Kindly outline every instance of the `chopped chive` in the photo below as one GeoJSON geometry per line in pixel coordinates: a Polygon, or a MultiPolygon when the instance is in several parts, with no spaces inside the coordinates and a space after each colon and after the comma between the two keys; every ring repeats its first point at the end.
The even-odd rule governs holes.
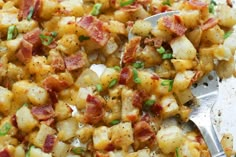
{"type": "Polygon", "coordinates": [[[122,69],[118,66],[114,66],[113,69],[117,70],[115,71],[120,71],[122,69]]]}
{"type": "Polygon", "coordinates": [[[109,84],[108,87],[110,88],[114,87],[117,83],[117,79],[113,79],[109,84]]]}
{"type": "Polygon", "coordinates": [[[102,4],[100,3],[96,3],[93,7],[91,13],[91,15],[95,16],[99,14],[100,14],[100,10],[102,6],[102,4]]]}
{"type": "Polygon", "coordinates": [[[165,48],[161,46],[161,47],[156,49],[156,51],[160,54],[164,54],[165,52],[165,48]]]}
{"type": "Polygon", "coordinates": [[[29,22],[32,18],[34,11],[34,7],[32,5],[29,10],[28,17],[27,15],[27,19],[29,22]]]}
{"type": "Polygon", "coordinates": [[[218,4],[213,0],[211,0],[209,6],[209,11],[210,13],[214,13],[215,12],[214,7],[218,4]]]}
{"type": "Polygon", "coordinates": [[[176,155],[176,157],[180,157],[179,152],[179,148],[177,147],[175,151],[176,155]]]}
{"type": "Polygon", "coordinates": [[[26,103],[25,103],[22,105],[27,107],[30,106],[26,103]]]}
{"type": "Polygon", "coordinates": [[[162,5],[166,5],[171,6],[170,0],[165,0],[167,1],[162,2],[162,5]]]}
{"type": "Polygon", "coordinates": [[[121,8],[122,7],[133,4],[133,2],[136,0],[121,0],[120,3],[121,8]]]}
{"type": "Polygon", "coordinates": [[[234,31],[229,31],[224,34],[224,39],[228,38],[233,32],[234,31]]]}
{"type": "Polygon", "coordinates": [[[51,44],[53,41],[53,37],[51,36],[49,36],[41,34],[39,36],[41,40],[43,45],[47,46],[51,44]]]}
{"type": "Polygon", "coordinates": [[[171,91],[173,87],[173,82],[175,81],[171,80],[163,80],[161,83],[162,86],[169,86],[168,91],[170,92],[171,91]]]}
{"type": "Polygon", "coordinates": [[[155,100],[149,99],[150,100],[146,100],[144,103],[145,107],[149,107],[153,106],[156,102],[155,100]]]}
{"type": "Polygon", "coordinates": [[[74,147],[76,148],[72,148],[72,152],[75,154],[80,155],[82,155],[83,152],[85,152],[85,149],[81,147],[74,147]]]}
{"type": "Polygon", "coordinates": [[[115,125],[120,123],[120,120],[114,120],[110,122],[110,125],[115,125]]]}
{"type": "Polygon", "coordinates": [[[58,34],[58,33],[54,31],[55,32],[51,32],[51,36],[55,38],[58,34]]]}
{"type": "Polygon", "coordinates": [[[25,157],[30,157],[30,152],[33,147],[34,149],[34,146],[32,144],[29,149],[26,153],[25,157]]]}
{"type": "Polygon", "coordinates": [[[5,123],[0,130],[0,136],[4,136],[8,133],[11,128],[11,127],[10,123],[5,123]]]}
{"type": "Polygon", "coordinates": [[[162,55],[162,59],[171,59],[172,58],[172,54],[170,53],[165,53],[163,54],[162,55]]]}
{"type": "Polygon", "coordinates": [[[16,37],[18,33],[18,31],[15,25],[11,25],[10,27],[9,25],[7,36],[7,40],[12,40],[12,39],[16,38],[16,37]]]}
{"type": "Polygon", "coordinates": [[[101,84],[97,84],[96,86],[96,90],[99,92],[101,92],[103,89],[101,84]]]}
{"type": "Polygon", "coordinates": [[[90,38],[90,37],[82,35],[79,36],[79,41],[82,42],[86,40],[89,40],[90,38]]]}
{"type": "Polygon", "coordinates": [[[138,76],[138,72],[134,67],[133,72],[133,81],[138,84],[142,83],[141,82],[141,80],[138,76]]]}
{"type": "Polygon", "coordinates": [[[134,63],[133,64],[132,66],[137,69],[143,68],[144,66],[144,62],[138,61],[134,63]]]}

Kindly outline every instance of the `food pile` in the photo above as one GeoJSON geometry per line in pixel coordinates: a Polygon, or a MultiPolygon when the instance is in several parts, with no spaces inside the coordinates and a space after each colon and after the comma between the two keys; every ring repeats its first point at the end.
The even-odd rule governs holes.
{"type": "MultiPolygon", "coordinates": [[[[236,75],[234,56],[236,48],[236,33],[232,30],[236,22],[236,11],[229,0],[224,4],[218,4],[213,0],[78,0],[0,0],[0,157],[143,157],[206,157],[210,156],[201,134],[196,130],[184,131],[178,123],[165,124],[172,117],[177,117],[182,122],[187,122],[191,111],[188,105],[194,97],[189,87],[195,83],[204,75],[215,70],[220,78],[227,78],[236,75]],[[162,17],[155,28],[149,23],[142,20],[152,15],[173,10],[179,11],[179,13],[171,16],[162,17]],[[104,69],[101,73],[90,68],[93,65],[103,65],[104,69]],[[128,34],[130,30],[135,36],[128,41],[128,34]]],[[[233,154],[232,135],[225,135],[221,141],[228,157],[233,154]]]]}

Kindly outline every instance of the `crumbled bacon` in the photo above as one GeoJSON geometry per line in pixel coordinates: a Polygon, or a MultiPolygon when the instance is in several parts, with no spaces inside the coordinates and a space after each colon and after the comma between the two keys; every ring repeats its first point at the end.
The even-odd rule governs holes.
{"type": "Polygon", "coordinates": [[[131,68],[125,67],[121,70],[119,80],[119,84],[125,85],[129,84],[128,83],[132,78],[132,71],[129,69],[131,68]]]}
{"type": "Polygon", "coordinates": [[[141,121],[137,122],[134,126],[134,137],[141,142],[145,142],[155,137],[155,134],[150,125],[145,121],[141,121]]]}
{"type": "Polygon", "coordinates": [[[86,31],[91,38],[92,39],[96,41],[100,46],[105,46],[109,39],[109,32],[105,29],[104,24],[104,23],[96,18],[97,17],[91,16],[83,16],[78,23],[78,25],[86,31]]]}
{"type": "Polygon", "coordinates": [[[53,91],[58,92],[68,87],[69,87],[69,85],[66,81],[62,81],[52,76],[48,76],[45,80],[44,78],[43,84],[44,88],[48,91],[53,91]]]}
{"type": "Polygon", "coordinates": [[[20,12],[19,17],[20,19],[24,18],[22,19],[26,19],[29,13],[30,7],[33,6],[34,6],[34,0],[21,0],[20,8],[20,12]]]}
{"type": "Polygon", "coordinates": [[[57,71],[64,71],[65,69],[65,65],[64,60],[60,54],[54,54],[56,55],[52,55],[51,62],[51,66],[57,71]]]}
{"type": "Polygon", "coordinates": [[[23,38],[27,41],[32,44],[34,48],[40,45],[41,44],[41,40],[40,40],[39,36],[41,32],[41,31],[38,27],[33,30],[25,34],[24,34],[23,38]]]}
{"type": "Polygon", "coordinates": [[[159,115],[163,109],[163,107],[159,104],[158,103],[154,104],[151,108],[151,111],[156,114],[159,115]]]}
{"type": "Polygon", "coordinates": [[[84,116],[85,118],[85,122],[91,124],[95,124],[102,120],[103,116],[104,116],[104,112],[103,105],[100,99],[94,96],[90,95],[88,95],[86,101],[87,103],[85,112],[84,116]]]}
{"type": "Polygon", "coordinates": [[[42,121],[39,122],[42,124],[44,124],[48,126],[53,126],[51,125],[55,124],[55,118],[53,117],[54,118],[50,118],[46,120],[42,121]]]}
{"type": "Polygon", "coordinates": [[[19,51],[16,53],[16,58],[17,56],[18,60],[24,63],[29,61],[32,57],[33,45],[29,42],[24,39],[21,41],[21,42],[19,51]]]}
{"type": "Polygon", "coordinates": [[[141,5],[137,3],[132,4],[134,5],[128,5],[124,7],[121,8],[122,11],[129,13],[133,13],[137,11],[141,8],[141,5]]]}
{"type": "Polygon", "coordinates": [[[100,152],[96,152],[95,157],[109,157],[109,154],[105,154],[100,152]]]}
{"type": "Polygon", "coordinates": [[[146,113],[141,117],[141,121],[146,121],[148,124],[150,121],[150,115],[147,113],[146,113]]]}
{"type": "Polygon", "coordinates": [[[47,135],[43,146],[43,150],[45,153],[49,153],[53,150],[53,146],[54,146],[56,141],[56,137],[53,135],[47,135]]]}
{"type": "Polygon", "coordinates": [[[203,31],[211,28],[217,25],[219,20],[214,18],[210,18],[205,22],[204,23],[201,27],[201,28],[203,31]]]}
{"type": "Polygon", "coordinates": [[[205,2],[204,2],[197,0],[189,0],[188,3],[191,8],[192,6],[192,9],[196,9],[200,10],[207,7],[209,5],[205,2]]]}
{"type": "Polygon", "coordinates": [[[11,122],[14,127],[18,128],[18,125],[16,119],[16,115],[14,114],[11,118],[11,122]]]}
{"type": "Polygon", "coordinates": [[[4,149],[0,151],[0,157],[11,157],[11,156],[8,150],[6,149],[4,149]]]}
{"type": "Polygon", "coordinates": [[[144,40],[144,44],[150,44],[157,48],[161,46],[163,41],[162,40],[162,39],[156,37],[154,38],[145,38],[144,40]]]}
{"type": "Polygon", "coordinates": [[[131,39],[127,45],[126,43],[125,51],[123,55],[124,55],[123,58],[122,62],[124,63],[128,63],[132,62],[135,58],[137,49],[138,49],[140,44],[141,38],[142,37],[135,37],[131,39]]]}
{"type": "Polygon", "coordinates": [[[34,10],[33,19],[38,20],[40,11],[42,6],[42,3],[45,1],[40,0],[36,0],[34,6],[34,10]]]}
{"type": "Polygon", "coordinates": [[[66,56],[64,60],[65,62],[66,68],[70,71],[75,70],[81,68],[85,65],[85,60],[84,62],[83,57],[81,53],[77,53],[77,54],[67,57],[66,56]]]}
{"type": "Polygon", "coordinates": [[[56,92],[51,90],[47,90],[48,93],[51,101],[51,105],[52,103],[53,105],[57,103],[58,101],[58,97],[56,92]]]}
{"type": "Polygon", "coordinates": [[[142,106],[144,102],[148,97],[148,94],[143,90],[137,90],[139,91],[135,91],[132,98],[133,102],[132,100],[132,105],[140,109],[142,109],[142,106]]]}
{"type": "Polygon", "coordinates": [[[161,78],[158,76],[153,74],[151,78],[153,80],[159,80],[161,78]]]}
{"type": "Polygon", "coordinates": [[[227,5],[231,7],[233,7],[233,5],[232,0],[226,0],[227,5]]]}
{"type": "Polygon", "coordinates": [[[46,106],[33,107],[31,111],[32,114],[39,120],[46,120],[51,118],[54,117],[54,110],[51,105],[44,105],[46,106]]]}
{"type": "Polygon", "coordinates": [[[176,16],[169,17],[171,16],[165,16],[164,18],[163,16],[163,21],[162,21],[164,26],[172,32],[178,35],[179,36],[185,35],[183,34],[185,33],[187,29],[183,24],[179,23],[179,20],[174,17],[176,16]]]}
{"type": "Polygon", "coordinates": [[[115,146],[111,143],[110,143],[106,146],[105,150],[108,151],[114,151],[115,150],[115,146]]]}

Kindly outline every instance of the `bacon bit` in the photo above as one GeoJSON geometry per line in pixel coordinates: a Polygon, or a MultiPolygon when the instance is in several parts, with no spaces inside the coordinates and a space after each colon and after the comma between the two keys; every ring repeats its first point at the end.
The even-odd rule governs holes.
{"type": "Polygon", "coordinates": [[[61,55],[60,54],[56,54],[52,56],[51,62],[51,66],[57,71],[64,71],[65,69],[65,64],[63,59],[61,55]]]}
{"type": "Polygon", "coordinates": [[[52,76],[48,76],[45,80],[44,78],[43,84],[44,88],[48,91],[53,91],[58,92],[64,89],[69,87],[68,83],[64,81],[62,81],[52,76]]]}
{"type": "Polygon", "coordinates": [[[141,8],[141,5],[137,3],[132,4],[134,5],[128,5],[121,8],[122,9],[120,10],[128,13],[133,13],[137,11],[141,8]]]}
{"type": "Polygon", "coordinates": [[[219,20],[214,18],[210,18],[205,22],[204,23],[201,27],[202,30],[204,31],[209,29],[217,25],[219,20]]]}
{"type": "Polygon", "coordinates": [[[109,157],[109,154],[99,153],[101,152],[96,152],[95,157],[109,157]]]}
{"type": "Polygon", "coordinates": [[[34,107],[32,108],[31,113],[39,120],[46,120],[51,118],[54,117],[54,111],[51,105],[44,105],[46,106],[34,107]]]}
{"type": "Polygon", "coordinates": [[[232,0],[226,0],[228,6],[230,6],[232,8],[233,7],[232,0]]]}
{"type": "Polygon", "coordinates": [[[131,122],[135,122],[138,118],[137,115],[135,115],[129,114],[131,115],[127,115],[127,119],[131,122]]]}
{"type": "Polygon", "coordinates": [[[86,123],[93,124],[95,124],[102,120],[103,116],[104,116],[104,112],[103,105],[100,99],[94,96],[88,95],[86,100],[87,102],[85,113],[84,115],[85,119],[84,119],[86,123]]]}
{"type": "Polygon", "coordinates": [[[123,58],[122,62],[124,63],[128,63],[132,62],[135,58],[136,52],[139,47],[141,39],[141,37],[135,37],[131,39],[127,45],[126,43],[125,51],[123,55],[124,55],[123,58]]]}
{"type": "Polygon", "coordinates": [[[158,115],[160,114],[163,109],[163,107],[159,104],[155,103],[157,104],[155,104],[151,107],[151,111],[158,115]]]}
{"type": "Polygon", "coordinates": [[[56,48],[58,44],[57,44],[55,40],[51,43],[51,44],[46,47],[50,47],[48,48],[52,49],[56,48]]]}
{"type": "Polygon", "coordinates": [[[35,2],[34,9],[33,19],[38,20],[39,18],[39,14],[41,10],[42,4],[44,1],[40,0],[36,0],[35,2]]]}
{"type": "Polygon", "coordinates": [[[19,18],[22,19],[22,18],[25,19],[27,18],[29,11],[31,6],[34,6],[34,0],[21,0],[20,9],[19,18]]]}
{"type": "Polygon", "coordinates": [[[105,46],[108,41],[110,36],[108,31],[106,30],[105,29],[104,23],[93,16],[83,16],[78,23],[78,25],[86,31],[91,38],[92,39],[96,41],[100,46],[105,46]]]}
{"type": "Polygon", "coordinates": [[[136,0],[137,3],[144,5],[150,4],[151,0],[136,0]]]}
{"type": "Polygon", "coordinates": [[[155,134],[150,125],[145,121],[141,121],[137,122],[134,126],[134,137],[141,142],[143,142],[148,141],[148,140],[153,138],[154,136],[155,138],[155,134]]]}
{"type": "Polygon", "coordinates": [[[159,80],[161,78],[158,76],[153,74],[151,78],[153,80],[159,80]]]}
{"type": "Polygon", "coordinates": [[[45,153],[49,153],[53,150],[53,146],[54,146],[56,141],[56,137],[53,135],[47,135],[43,146],[43,150],[45,153]]]}
{"type": "Polygon", "coordinates": [[[145,114],[141,117],[141,121],[147,121],[145,122],[149,123],[151,119],[149,114],[147,113],[145,114]]]}
{"type": "Polygon", "coordinates": [[[121,70],[119,80],[119,84],[125,85],[129,84],[128,83],[132,78],[132,71],[127,67],[125,67],[121,70]]]}
{"type": "Polygon", "coordinates": [[[55,91],[47,90],[48,93],[52,104],[54,105],[54,104],[58,103],[58,99],[57,95],[55,91]]]}
{"type": "Polygon", "coordinates": [[[132,104],[134,106],[140,109],[142,109],[142,106],[144,102],[148,97],[148,94],[143,90],[137,90],[139,91],[135,91],[132,98],[133,99],[132,104]]]}
{"type": "Polygon", "coordinates": [[[197,9],[200,10],[205,8],[209,5],[205,2],[200,1],[198,0],[189,0],[188,2],[189,6],[193,9],[197,9]]]}
{"type": "Polygon", "coordinates": [[[42,124],[44,124],[48,126],[52,126],[55,122],[55,119],[53,118],[52,118],[39,122],[42,124]]]}
{"type": "Polygon", "coordinates": [[[81,68],[85,65],[85,60],[84,62],[83,57],[81,53],[77,53],[76,55],[72,55],[68,57],[67,57],[64,59],[66,67],[69,71],[75,70],[81,68]]]}
{"type": "Polygon", "coordinates": [[[18,128],[18,125],[16,119],[16,115],[14,114],[11,118],[11,122],[14,127],[18,128]]]}
{"type": "Polygon", "coordinates": [[[2,149],[4,150],[0,151],[0,157],[11,157],[11,156],[8,150],[6,149],[2,149]]]}
{"type": "Polygon", "coordinates": [[[164,17],[163,18],[163,25],[172,32],[178,35],[179,36],[185,35],[183,34],[186,32],[187,28],[183,25],[180,23],[179,22],[174,16],[170,17],[171,16],[166,16],[164,17]]]}
{"type": "Polygon", "coordinates": [[[202,72],[200,71],[196,71],[196,72],[192,79],[191,78],[191,83],[193,83],[197,82],[202,75],[202,72]]]}
{"type": "Polygon", "coordinates": [[[166,5],[162,5],[160,9],[160,12],[172,11],[171,7],[166,5]]]}
{"type": "Polygon", "coordinates": [[[106,146],[105,150],[108,151],[114,151],[115,150],[115,146],[111,143],[110,143],[106,146]]]}
{"type": "Polygon", "coordinates": [[[163,41],[162,40],[162,39],[155,37],[157,38],[145,38],[144,40],[144,44],[150,44],[154,46],[156,48],[160,47],[161,46],[163,41]]]}
{"type": "Polygon", "coordinates": [[[33,45],[29,42],[23,39],[21,42],[21,45],[19,50],[16,54],[16,56],[18,59],[20,61],[24,63],[29,61],[32,57],[32,55],[33,45]]]}
{"type": "Polygon", "coordinates": [[[24,40],[25,40],[33,45],[34,48],[41,45],[41,41],[39,37],[39,36],[41,32],[41,31],[38,27],[33,30],[27,33],[23,36],[24,40]]]}

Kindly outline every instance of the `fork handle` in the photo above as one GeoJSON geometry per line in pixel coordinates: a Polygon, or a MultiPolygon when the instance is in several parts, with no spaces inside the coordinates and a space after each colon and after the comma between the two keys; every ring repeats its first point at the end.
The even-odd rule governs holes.
{"type": "Polygon", "coordinates": [[[193,121],[197,126],[201,133],[207,145],[212,157],[226,157],[225,153],[218,138],[209,116],[207,116],[201,121],[196,122],[194,119],[193,121]]]}

